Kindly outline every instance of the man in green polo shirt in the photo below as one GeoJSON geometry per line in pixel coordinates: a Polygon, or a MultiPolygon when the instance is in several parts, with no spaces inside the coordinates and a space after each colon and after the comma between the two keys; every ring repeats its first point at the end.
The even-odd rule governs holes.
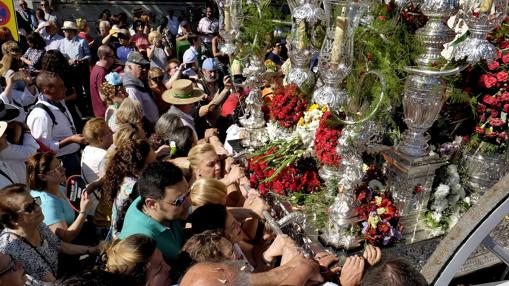
{"type": "Polygon", "coordinates": [[[157,244],[157,248],[162,252],[165,259],[168,263],[176,262],[184,241],[182,224],[188,216],[188,210],[190,206],[188,182],[185,179],[181,170],[173,164],[168,162],[156,162],[149,165],[143,172],[138,181],[138,186],[140,195],[131,205],[126,213],[123,227],[119,237],[121,240],[133,234],[143,234],[155,240],[157,244]]]}

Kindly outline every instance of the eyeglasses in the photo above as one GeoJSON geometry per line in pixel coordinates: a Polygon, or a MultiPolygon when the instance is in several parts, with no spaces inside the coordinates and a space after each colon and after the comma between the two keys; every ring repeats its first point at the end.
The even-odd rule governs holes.
{"type": "Polygon", "coordinates": [[[0,271],[0,277],[10,272],[14,272],[18,270],[19,268],[19,264],[16,263],[11,255],[7,255],[10,257],[10,261],[8,266],[0,271]]]}
{"type": "Polygon", "coordinates": [[[41,201],[40,197],[34,197],[33,200],[33,202],[26,205],[25,206],[22,210],[18,210],[18,213],[22,213],[24,212],[29,214],[33,213],[35,209],[40,207],[41,203],[41,201]]]}
{"type": "Polygon", "coordinates": [[[162,200],[161,201],[165,203],[167,203],[176,207],[180,207],[182,205],[186,202],[188,197],[190,193],[191,192],[187,192],[179,197],[173,202],[169,202],[162,200]]]}

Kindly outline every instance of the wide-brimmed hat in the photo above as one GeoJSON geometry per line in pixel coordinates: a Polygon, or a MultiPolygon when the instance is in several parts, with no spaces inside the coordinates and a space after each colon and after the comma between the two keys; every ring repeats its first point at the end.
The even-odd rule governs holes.
{"type": "Polygon", "coordinates": [[[75,22],[73,21],[64,21],[64,23],[62,27],[61,26],[61,30],[77,30],[75,31],[79,30],[75,22]]]}
{"type": "Polygon", "coordinates": [[[4,134],[6,130],[8,125],[7,122],[3,121],[0,121],[0,137],[4,135],[2,134],[4,134]]]}
{"type": "Polygon", "coordinates": [[[193,87],[193,84],[191,80],[181,79],[182,80],[177,80],[173,82],[171,89],[167,90],[162,94],[162,98],[165,102],[176,105],[181,105],[194,103],[198,102],[204,98],[206,94],[202,90],[193,87]]]}
{"type": "Polygon", "coordinates": [[[20,113],[19,109],[15,106],[14,105],[6,104],[1,100],[0,101],[0,120],[8,122],[18,117],[20,113]]]}

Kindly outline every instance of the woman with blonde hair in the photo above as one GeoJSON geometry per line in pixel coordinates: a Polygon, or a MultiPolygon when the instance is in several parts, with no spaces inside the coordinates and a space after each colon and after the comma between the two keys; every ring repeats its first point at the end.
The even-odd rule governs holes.
{"type": "Polygon", "coordinates": [[[171,51],[168,47],[164,47],[162,43],[163,39],[163,35],[157,31],[153,31],[149,33],[148,38],[150,45],[147,49],[147,56],[150,61],[150,67],[156,67],[162,70],[164,70],[166,66],[168,57],[172,56],[171,55],[171,51]]]}
{"type": "Polygon", "coordinates": [[[0,63],[1,63],[0,76],[8,77],[12,73],[17,72],[21,68],[22,64],[21,60],[22,52],[18,45],[15,41],[7,41],[1,45],[1,48],[3,56],[0,63]],[[6,72],[11,71],[10,74],[6,72]]]}
{"type": "Polygon", "coordinates": [[[212,178],[205,178],[195,181],[191,188],[190,197],[192,204],[193,210],[203,205],[210,204],[219,204],[224,205],[226,204],[227,190],[225,185],[220,181],[216,179],[212,178]]]}
{"type": "Polygon", "coordinates": [[[197,180],[201,178],[214,178],[219,180],[227,186],[228,193],[227,198],[227,205],[233,207],[239,207],[243,205],[244,201],[243,195],[239,189],[239,183],[241,178],[245,176],[244,169],[238,165],[232,165],[231,171],[224,175],[221,161],[215,150],[215,147],[210,144],[206,143],[194,146],[189,152],[188,159],[192,173],[193,180],[197,180]]]}
{"type": "Polygon", "coordinates": [[[84,39],[90,46],[94,40],[89,34],[90,30],[89,25],[87,20],[83,18],[77,18],[76,21],[77,26],[80,32],[77,35],[78,37],[84,39]]]}
{"type": "Polygon", "coordinates": [[[142,128],[143,115],[142,114],[141,104],[137,101],[135,101],[129,98],[125,98],[120,105],[118,109],[113,116],[114,116],[114,124],[109,125],[113,132],[117,132],[119,125],[128,123],[137,125],[142,128]]]}
{"type": "Polygon", "coordinates": [[[146,236],[137,234],[128,237],[120,241],[118,240],[105,251],[106,261],[105,271],[119,275],[131,277],[134,281],[134,285],[139,285],[164,286],[171,285],[170,276],[170,266],[164,260],[161,251],[156,246],[156,242],[152,239],[146,236]]]}

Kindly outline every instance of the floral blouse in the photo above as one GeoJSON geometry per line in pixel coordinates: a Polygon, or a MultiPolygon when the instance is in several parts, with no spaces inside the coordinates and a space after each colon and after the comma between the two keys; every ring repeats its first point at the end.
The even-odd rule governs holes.
{"type": "Polygon", "coordinates": [[[46,274],[52,274],[56,277],[58,270],[58,252],[61,245],[61,241],[49,228],[46,224],[42,223],[39,227],[42,243],[42,245],[36,247],[37,251],[31,246],[15,235],[9,233],[9,231],[4,229],[0,235],[0,252],[12,256],[14,260],[22,263],[26,273],[33,285],[40,285],[44,284],[41,280],[46,274]]]}

